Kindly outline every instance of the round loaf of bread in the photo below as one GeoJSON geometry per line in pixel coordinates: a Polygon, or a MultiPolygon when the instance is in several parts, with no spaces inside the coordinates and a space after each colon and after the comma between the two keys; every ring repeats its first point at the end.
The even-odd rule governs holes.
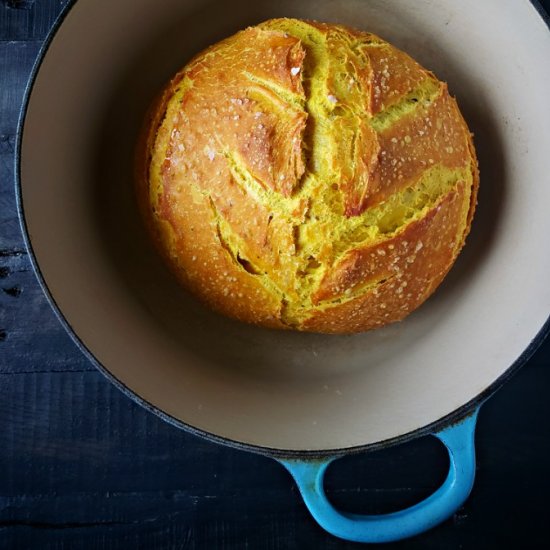
{"type": "Polygon", "coordinates": [[[478,171],[471,135],[446,85],[404,53],[374,35],[337,25],[291,19],[276,19],[248,28],[198,54],[172,79],[151,110],[138,157],[138,194],[155,242],[184,286],[214,309],[239,320],[268,327],[328,333],[362,332],[404,318],[428,298],[446,275],[465,242],[476,203],[478,171]]]}

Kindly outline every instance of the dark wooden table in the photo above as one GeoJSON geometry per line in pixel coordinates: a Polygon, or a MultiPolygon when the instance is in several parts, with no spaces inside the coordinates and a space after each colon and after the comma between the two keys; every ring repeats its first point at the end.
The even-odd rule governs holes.
{"type": "MultiPolygon", "coordinates": [[[[0,7],[0,548],[189,549],[249,548],[254,549],[330,549],[360,547],[327,536],[310,518],[287,472],[270,459],[213,444],[175,429],[139,407],[108,383],[78,351],[50,309],[31,270],[18,224],[14,191],[14,153],[16,125],[27,77],[45,37],[67,0],[5,1],[0,7]]],[[[550,433],[550,342],[546,342],[518,374],[482,408],[477,434],[478,466],[476,485],[469,501],[453,518],[425,535],[384,548],[548,548],[550,475],[549,471],[550,433]]],[[[430,493],[445,478],[447,462],[444,450],[428,437],[389,450],[343,459],[328,471],[327,487],[332,500],[343,509],[369,513],[390,511],[412,503],[430,493]]]]}

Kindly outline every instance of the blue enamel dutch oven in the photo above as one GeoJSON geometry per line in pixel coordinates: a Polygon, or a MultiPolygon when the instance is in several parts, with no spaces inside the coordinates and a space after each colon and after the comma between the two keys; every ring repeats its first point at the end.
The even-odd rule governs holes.
{"type": "Polygon", "coordinates": [[[324,529],[339,537],[360,542],[392,541],[420,533],[449,517],[468,498],[475,474],[474,427],[479,406],[530,356],[548,332],[550,252],[545,237],[550,234],[548,168],[550,112],[547,108],[547,91],[550,87],[550,32],[535,2],[516,0],[503,7],[497,0],[433,1],[331,0],[267,2],[263,0],[223,2],[182,0],[79,0],[68,5],[42,50],[27,89],[18,135],[17,190],[22,225],[38,279],[65,328],[92,362],[129,397],[176,426],[218,442],[275,457],[291,472],[312,515],[324,529]],[[464,252],[437,294],[402,323],[361,335],[335,336],[275,332],[242,325],[206,311],[179,288],[149,248],[132,197],[132,154],[144,111],[157,90],[193,53],[249,24],[280,15],[346,23],[380,35],[412,55],[448,82],[475,134],[482,176],[478,212],[464,252]],[[323,475],[328,465],[339,457],[399,443],[431,433],[447,447],[451,466],[444,484],[425,501],[399,512],[380,516],[349,515],[335,510],[323,492],[323,475]]]}

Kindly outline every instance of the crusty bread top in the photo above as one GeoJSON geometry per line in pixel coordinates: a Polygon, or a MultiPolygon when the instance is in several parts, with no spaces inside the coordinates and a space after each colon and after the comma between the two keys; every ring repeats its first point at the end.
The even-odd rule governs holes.
{"type": "Polygon", "coordinates": [[[140,195],[148,201],[147,215],[158,244],[185,285],[221,312],[247,321],[275,327],[332,332],[364,330],[403,318],[429,296],[454,262],[468,232],[475,205],[478,181],[477,164],[470,133],[446,85],[403,53],[374,35],[334,25],[279,18],[245,30],[200,53],[171,81],[151,115],[139,165],[140,195]]]}

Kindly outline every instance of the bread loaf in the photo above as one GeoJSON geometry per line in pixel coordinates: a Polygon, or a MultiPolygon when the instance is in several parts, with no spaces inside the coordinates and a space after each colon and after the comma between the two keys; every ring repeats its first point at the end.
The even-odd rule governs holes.
{"type": "Polygon", "coordinates": [[[248,28],[198,54],[173,78],[151,110],[138,157],[138,193],[150,229],[159,248],[182,284],[218,312],[241,320],[273,328],[331,333],[362,332],[404,318],[432,294],[452,265],[464,243],[474,213],[478,183],[477,163],[470,133],[446,85],[404,53],[374,35],[337,25],[290,19],[276,19],[248,28]]]}

